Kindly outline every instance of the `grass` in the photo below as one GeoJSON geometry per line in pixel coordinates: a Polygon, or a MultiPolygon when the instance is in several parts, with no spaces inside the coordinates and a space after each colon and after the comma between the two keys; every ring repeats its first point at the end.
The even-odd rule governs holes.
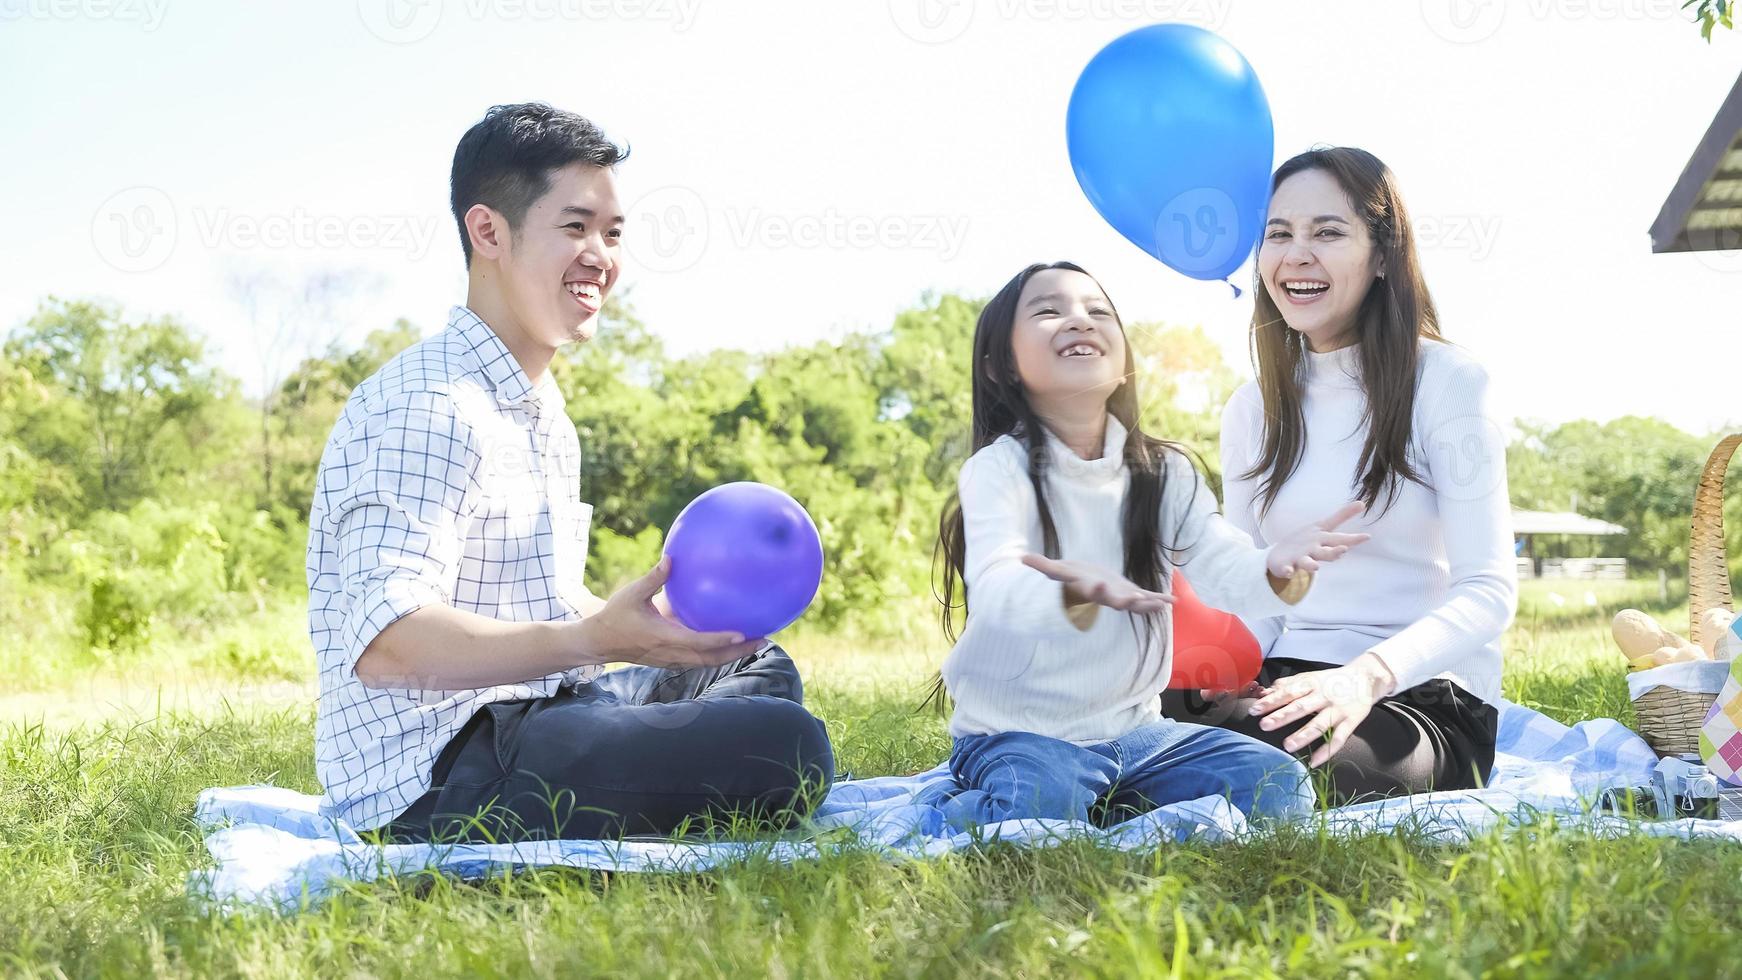
{"type": "MultiPolygon", "coordinates": [[[[195,793],[209,785],[270,781],[312,792],[312,689],[283,688],[278,696],[231,696],[246,678],[296,673],[288,654],[231,660],[217,635],[162,656],[171,669],[132,665],[138,684],[202,682],[210,696],[183,698],[160,710],[131,699],[54,715],[39,708],[78,691],[38,688],[0,721],[0,971],[20,975],[367,975],[428,977],[477,973],[681,975],[1298,975],[1731,975],[1742,969],[1733,957],[1742,917],[1742,847],[1631,836],[1602,840],[1550,823],[1453,847],[1427,847],[1395,835],[1336,840],[1305,829],[1238,846],[1190,844],[1125,854],[1077,842],[1035,852],[1003,847],[899,864],[854,851],[787,868],[752,861],[703,875],[614,875],[547,869],[468,884],[428,874],[357,886],[299,914],[209,912],[185,894],[185,875],[207,863],[189,813],[195,793]]],[[[1656,583],[1616,583],[1585,606],[1582,588],[1560,583],[1564,605],[1547,599],[1552,583],[1529,583],[1509,643],[1507,695],[1568,722],[1601,715],[1631,719],[1621,659],[1607,640],[1607,619],[1623,604],[1648,609],[1671,627],[1685,626],[1685,597],[1658,603],[1656,583]]],[[[842,764],[863,775],[925,769],[946,752],[942,719],[913,712],[941,649],[898,649],[802,635],[789,643],[806,671],[810,703],[829,723],[842,764]]],[[[244,629],[262,635],[292,624],[268,614],[244,629]]],[[[129,665],[106,664],[88,672],[122,675],[129,665]]]]}

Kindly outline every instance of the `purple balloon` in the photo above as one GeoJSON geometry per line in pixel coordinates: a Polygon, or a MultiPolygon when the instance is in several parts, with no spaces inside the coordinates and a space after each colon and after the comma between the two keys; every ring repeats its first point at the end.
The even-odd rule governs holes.
{"type": "Polygon", "coordinates": [[[672,560],[665,591],[675,618],[695,631],[735,631],[752,638],[768,636],[791,624],[805,611],[821,584],[823,550],[817,528],[799,502],[781,490],[756,482],[736,482],[716,487],[695,498],[678,516],[666,538],[664,551],[672,560]]]}

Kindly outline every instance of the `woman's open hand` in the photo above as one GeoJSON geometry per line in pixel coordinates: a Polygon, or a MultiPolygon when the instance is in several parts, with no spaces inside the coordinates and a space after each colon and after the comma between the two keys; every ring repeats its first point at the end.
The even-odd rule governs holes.
{"type": "Polygon", "coordinates": [[[1379,699],[1389,693],[1396,680],[1387,667],[1371,652],[1342,667],[1296,674],[1278,679],[1249,710],[1253,716],[1264,716],[1259,727],[1268,732],[1310,715],[1311,719],[1283,741],[1282,748],[1293,754],[1321,739],[1325,742],[1310,757],[1309,766],[1321,766],[1337,754],[1379,699]]]}
{"type": "Polygon", "coordinates": [[[1370,534],[1338,532],[1335,528],[1364,511],[1362,503],[1351,502],[1323,520],[1303,527],[1278,539],[1269,549],[1266,563],[1268,571],[1278,579],[1289,579],[1298,571],[1315,572],[1321,563],[1334,561],[1343,556],[1350,548],[1370,540],[1370,534]]]}

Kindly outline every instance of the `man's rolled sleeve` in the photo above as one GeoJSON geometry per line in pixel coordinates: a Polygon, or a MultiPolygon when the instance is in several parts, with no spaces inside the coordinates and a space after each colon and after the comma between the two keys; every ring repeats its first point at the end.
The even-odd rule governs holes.
{"type": "Polygon", "coordinates": [[[351,671],[371,642],[391,623],[423,606],[453,601],[468,523],[477,501],[477,475],[482,461],[469,429],[457,417],[449,400],[436,394],[418,393],[402,396],[367,417],[349,435],[330,444],[322,464],[320,493],[325,497],[327,519],[332,523],[346,606],[342,633],[346,666],[351,671]]]}

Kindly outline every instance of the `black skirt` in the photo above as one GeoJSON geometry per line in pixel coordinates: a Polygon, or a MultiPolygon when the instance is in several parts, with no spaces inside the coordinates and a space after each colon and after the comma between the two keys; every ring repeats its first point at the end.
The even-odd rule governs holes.
{"type": "MultiPolygon", "coordinates": [[[[1380,699],[1315,781],[1328,806],[1422,792],[1479,788],[1491,776],[1497,732],[1497,709],[1447,679],[1434,679],[1380,699]]],[[[1264,731],[1249,710],[1256,698],[1227,696],[1208,700],[1194,690],[1171,690],[1163,693],[1162,713],[1177,720],[1235,730],[1280,748],[1284,740],[1311,719],[1311,715],[1271,731],[1264,731]]],[[[1289,675],[1332,669],[1338,665],[1283,658],[1265,659],[1257,680],[1265,687],[1289,675]]],[[[1305,762],[1317,745],[1308,745],[1295,754],[1305,762]]]]}

